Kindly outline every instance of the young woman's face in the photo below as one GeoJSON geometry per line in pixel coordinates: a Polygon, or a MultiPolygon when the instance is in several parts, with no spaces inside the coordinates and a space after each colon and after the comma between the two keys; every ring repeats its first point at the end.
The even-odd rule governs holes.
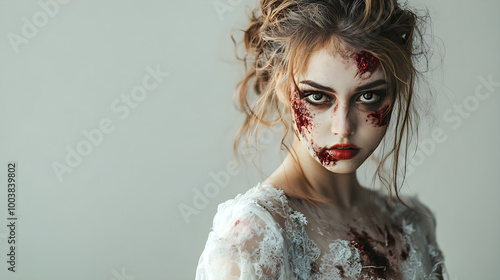
{"type": "Polygon", "coordinates": [[[325,48],[313,53],[310,57],[304,73],[296,78],[298,90],[292,91],[290,95],[292,120],[295,132],[312,157],[328,170],[338,173],[352,173],[374,152],[385,134],[391,113],[392,97],[386,90],[385,78],[382,67],[377,59],[364,51],[354,52],[347,57],[343,58],[339,55],[333,55],[325,48]]]}

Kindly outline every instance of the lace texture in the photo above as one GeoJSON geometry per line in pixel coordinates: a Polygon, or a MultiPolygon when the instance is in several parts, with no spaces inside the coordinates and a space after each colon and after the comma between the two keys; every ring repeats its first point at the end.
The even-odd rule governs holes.
{"type": "MultiPolygon", "coordinates": [[[[422,210],[430,215],[433,219],[422,219],[420,215],[398,204],[390,214],[390,224],[394,230],[377,226],[355,229],[332,221],[327,212],[304,203],[290,200],[284,195],[283,191],[272,186],[259,184],[244,194],[220,204],[204,249],[200,257],[196,273],[196,280],[249,279],[411,279],[448,279],[444,269],[444,259],[435,241],[434,233],[435,221],[430,211],[415,199],[411,200],[411,206],[422,210]],[[343,235],[347,238],[336,238],[343,235]],[[376,239],[377,234],[382,237],[376,239]]],[[[381,213],[385,213],[385,200],[381,197],[376,202],[381,213]]]]}

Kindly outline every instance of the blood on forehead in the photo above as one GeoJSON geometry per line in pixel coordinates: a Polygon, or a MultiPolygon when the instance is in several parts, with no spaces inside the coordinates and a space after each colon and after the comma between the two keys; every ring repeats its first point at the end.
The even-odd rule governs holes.
{"type": "Polygon", "coordinates": [[[379,67],[380,63],[379,59],[375,57],[370,53],[365,51],[361,51],[355,54],[355,59],[357,63],[359,74],[362,75],[368,72],[372,73],[376,71],[379,67]]]}

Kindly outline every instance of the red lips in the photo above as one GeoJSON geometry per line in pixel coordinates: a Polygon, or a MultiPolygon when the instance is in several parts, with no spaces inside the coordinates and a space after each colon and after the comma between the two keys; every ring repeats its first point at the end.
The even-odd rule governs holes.
{"type": "Polygon", "coordinates": [[[328,151],[332,152],[331,153],[333,158],[337,158],[335,159],[340,160],[350,159],[354,157],[358,152],[360,150],[356,149],[342,149],[344,150],[338,149],[332,149],[328,151]]]}
{"type": "Polygon", "coordinates": [[[359,151],[359,147],[349,143],[344,144],[336,144],[329,148],[325,148],[318,151],[316,151],[318,157],[321,163],[328,165],[332,163],[336,163],[336,161],[350,159],[357,155],[359,151]]]}
{"type": "Polygon", "coordinates": [[[329,148],[330,149],[354,149],[359,150],[359,148],[358,147],[354,145],[349,143],[344,143],[346,144],[336,144],[329,148]]]}

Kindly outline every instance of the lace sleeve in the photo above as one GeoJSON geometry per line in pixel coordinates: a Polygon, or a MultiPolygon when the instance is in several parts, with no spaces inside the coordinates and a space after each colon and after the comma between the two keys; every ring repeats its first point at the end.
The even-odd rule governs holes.
{"type": "Polygon", "coordinates": [[[242,200],[237,197],[219,205],[217,213],[214,218],[212,230],[209,235],[203,252],[200,257],[196,273],[196,280],[249,279],[290,279],[286,275],[286,252],[281,228],[275,221],[270,213],[251,200],[242,200]]]}
{"type": "Polygon", "coordinates": [[[444,256],[437,243],[436,234],[436,226],[437,224],[435,216],[431,210],[424,204],[415,198],[412,202],[414,208],[419,212],[425,216],[421,222],[424,230],[427,243],[427,252],[429,256],[432,267],[431,272],[428,279],[449,279],[449,276],[446,270],[445,264],[445,260],[444,256]]]}

